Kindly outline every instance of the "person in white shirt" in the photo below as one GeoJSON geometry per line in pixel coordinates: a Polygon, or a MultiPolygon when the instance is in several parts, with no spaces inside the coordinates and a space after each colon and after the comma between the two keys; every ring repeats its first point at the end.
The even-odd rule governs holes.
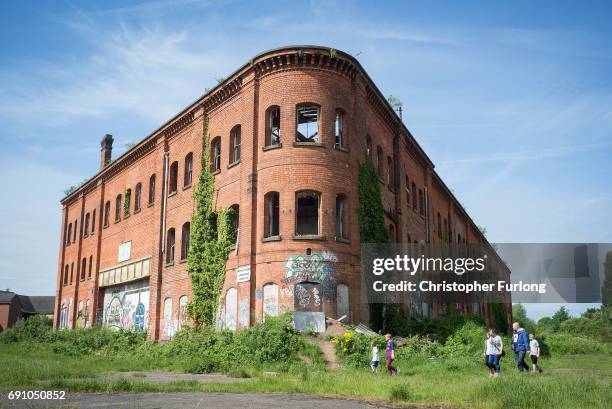
{"type": "Polygon", "coordinates": [[[531,332],[529,335],[529,344],[530,356],[532,363],[532,372],[534,373],[538,372],[542,372],[542,370],[538,364],[538,359],[540,355],[540,349],[538,341],[535,339],[535,335],[531,332]]]}
{"type": "Polygon", "coordinates": [[[499,376],[500,370],[500,361],[503,351],[503,342],[501,337],[497,335],[495,329],[489,329],[485,342],[485,349],[483,354],[485,357],[487,367],[490,369],[490,377],[495,377],[499,376]]]}
{"type": "Polygon", "coordinates": [[[372,347],[371,352],[372,358],[370,363],[370,367],[373,373],[377,372],[377,371],[379,364],[380,358],[379,353],[379,349],[376,343],[376,341],[372,341],[371,346],[372,347]]]}

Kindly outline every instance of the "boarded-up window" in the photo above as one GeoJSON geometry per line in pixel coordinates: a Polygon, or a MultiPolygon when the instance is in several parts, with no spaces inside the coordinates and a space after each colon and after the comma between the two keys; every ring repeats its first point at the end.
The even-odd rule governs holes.
{"type": "Polygon", "coordinates": [[[263,290],[263,315],[264,321],[266,316],[278,316],[278,285],[271,283],[264,285],[263,290]]]}
{"type": "Polygon", "coordinates": [[[231,288],[227,290],[225,301],[225,328],[232,330],[236,330],[237,326],[237,292],[236,288],[231,288]]]}
{"type": "Polygon", "coordinates": [[[338,284],[337,289],[337,314],[338,318],[349,314],[349,289],[347,285],[343,284],[338,284]]]}

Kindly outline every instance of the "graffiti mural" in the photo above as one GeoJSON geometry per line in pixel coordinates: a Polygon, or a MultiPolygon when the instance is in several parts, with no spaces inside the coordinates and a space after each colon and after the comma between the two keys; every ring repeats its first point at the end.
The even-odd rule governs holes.
{"type": "Polygon", "coordinates": [[[181,296],[179,299],[179,309],[177,313],[177,324],[178,322],[177,330],[180,330],[184,328],[186,323],[188,319],[187,315],[187,311],[188,297],[186,296],[181,296]]]}
{"type": "MultiPolygon", "coordinates": [[[[148,323],[149,289],[147,281],[144,281],[104,288],[103,324],[112,328],[142,332],[147,331],[148,323]]],[[[84,319],[87,326],[88,317],[84,319]]],[[[87,306],[86,315],[89,315],[87,306]]]]}
{"type": "Polygon", "coordinates": [[[315,283],[299,283],[295,285],[294,307],[296,311],[321,312],[322,310],[322,304],[320,295],[320,291],[321,284],[315,283]]]}
{"type": "MultiPolygon", "coordinates": [[[[334,299],[336,287],[336,277],[335,264],[338,260],[336,255],[328,250],[320,253],[313,252],[309,255],[306,254],[288,257],[285,266],[285,275],[283,281],[285,284],[306,281],[311,281],[320,283],[323,296],[326,300],[331,301],[334,299]]],[[[320,293],[316,295],[320,297],[320,293]]]]}

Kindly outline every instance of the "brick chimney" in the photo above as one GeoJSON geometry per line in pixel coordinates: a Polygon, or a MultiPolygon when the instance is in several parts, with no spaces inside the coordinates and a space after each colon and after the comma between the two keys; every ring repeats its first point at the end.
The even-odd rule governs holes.
{"type": "Polygon", "coordinates": [[[102,138],[101,143],[100,168],[101,170],[110,163],[111,159],[113,139],[112,135],[107,134],[102,138]]]}

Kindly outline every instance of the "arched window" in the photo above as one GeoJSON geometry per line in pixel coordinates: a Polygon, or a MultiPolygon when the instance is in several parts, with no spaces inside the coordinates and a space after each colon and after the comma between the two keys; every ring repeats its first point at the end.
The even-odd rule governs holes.
{"type": "Polygon", "coordinates": [[[313,191],[303,191],[296,193],[296,235],[319,235],[319,219],[320,193],[313,191]]]}
{"type": "Polygon", "coordinates": [[[338,147],[346,147],[345,135],[344,130],[344,112],[337,108],[335,116],[335,145],[338,147]]]}
{"type": "Polygon", "coordinates": [[[74,283],[73,282],[74,270],[74,262],[72,262],[70,268],[70,284],[74,283]]]}
{"type": "Polygon", "coordinates": [[[76,242],[77,234],[77,228],[78,222],[76,219],[74,222],[73,240],[73,242],[76,242]]]}
{"type": "Polygon", "coordinates": [[[424,216],[425,212],[425,206],[423,190],[421,189],[419,189],[419,212],[421,216],[424,216]]]}
{"type": "Polygon", "coordinates": [[[84,235],[86,238],[89,234],[90,215],[88,212],[85,217],[84,228],[84,235]]]}
{"type": "Polygon", "coordinates": [[[393,160],[390,155],[387,158],[387,183],[389,188],[394,188],[394,179],[393,177],[394,173],[394,169],[393,160]]]}
{"type": "Polygon", "coordinates": [[[187,312],[188,298],[185,294],[179,298],[179,307],[177,325],[177,330],[180,331],[183,327],[187,321],[187,312]]]}
{"type": "Polygon", "coordinates": [[[65,266],[64,272],[63,283],[64,285],[68,285],[69,275],[69,266],[67,263],[65,266]]]}
{"type": "Polygon", "coordinates": [[[277,284],[272,283],[268,283],[263,286],[263,317],[264,321],[267,316],[273,317],[278,316],[278,307],[279,289],[277,284]]]}
{"type": "Polygon", "coordinates": [[[241,125],[236,125],[230,132],[230,156],[229,160],[230,164],[236,163],[240,160],[241,138],[241,125]]]}
{"type": "Polygon", "coordinates": [[[140,211],[141,209],[142,186],[140,182],[136,184],[134,196],[134,211],[135,213],[140,211]]]}
{"type": "Polygon", "coordinates": [[[175,250],[175,230],[174,228],[170,228],[167,233],[166,246],[166,264],[171,264],[174,262],[175,250]]]}
{"type": "Polygon", "coordinates": [[[231,288],[227,290],[225,298],[225,324],[226,328],[234,331],[237,327],[237,292],[236,288],[231,288]]]}
{"type": "Polygon", "coordinates": [[[297,121],[296,122],[296,142],[302,142],[317,143],[320,141],[319,134],[319,107],[314,105],[298,106],[296,112],[297,121]]]}
{"type": "Polygon", "coordinates": [[[181,238],[181,260],[186,260],[188,255],[190,238],[190,222],[185,222],[182,227],[181,238]]]}
{"type": "Polygon", "coordinates": [[[88,279],[91,278],[92,274],[93,262],[93,257],[94,256],[90,255],[89,260],[89,264],[88,279]]]}
{"type": "Polygon", "coordinates": [[[406,199],[406,203],[409,210],[410,208],[410,197],[411,199],[410,190],[410,185],[408,175],[405,175],[405,187],[406,199]]]}
{"type": "Polygon", "coordinates": [[[235,204],[230,207],[229,220],[230,233],[229,238],[231,243],[237,245],[237,241],[239,229],[239,205],[235,204]]]}
{"type": "Polygon", "coordinates": [[[372,140],[370,135],[368,133],[366,136],[366,158],[371,162],[373,158],[372,157],[373,152],[372,151],[372,140]]]}
{"type": "Polygon", "coordinates": [[[106,227],[110,226],[109,225],[110,219],[111,205],[110,201],[107,201],[105,204],[104,218],[104,222],[103,226],[106,227]]]}
{"type": "Polygon", "coordinates": [[[270,237],[279,236],[279,192],[267,192],[264,198],[264,237],[270,237]]]}
{"type": "Polygon", "coordinates": [[[414,182],[413,181],[411,185],[412,195],[412,207],[415,212],[417,211],[417,199],[416,201],[417,195],[417,190],[416,186],[414,182]]]}
{"type": "Polygon", "coordinates": [[[71,241],[72,233],[72,223],[69,223],[67,231],[66,244],[66,245],[70,245],[71,241]]]}
{"type": "Polygon", "coordinates": [[[382,179],[384,174],[384,156],[383,151],[381,145],[377,146],[377,170],[380,178],[382,179]]]}
{"type": "Polygon", "coordinates": [[[163,323],[162,321],[163,334],[167,339],[173,336],[175,332],[175,328],[173,320],[172,307],[172,298],[164,298],[163,317],[163,323]]]}
{"type": "Polygon", "coordinates": [[[87,261],[85,257],[82,259],[80,275],[80,279],[81,281],[85,280],[86,272],[86,261],[87,261]]]}
{"type": "Polygon", "coordinates": [[[346,200],[346,196],[342,194],[338,194],[336,197],[336,238],[347,239],[348,237],[348,231],[347,227],[348,225],[347,221],[346,200]]]}
{"type": "Polygon", "coordinates": [[[91,232],[92,236],[95,232],[96,218],[96,209],[93,209],[91,223],[91,232]]]}
{"type": "Polygon", "coordinates": [[[124,217],[129,217],[130,213],[131,205],[132,192],[131,188],[127,188],[125,192],[125,197],[123,207],[124,217]]]}
{"type": "Polygon", "coordinates": [[[336,289],[337,293],[337,298],[336,296],[337,304],[337,317],[340,318],[344,316],[348,317],[349,313],[349,287],[345,284],[338,284],[336,289]]]}
{"type": "Polygon", "coordinates": [[[220,171],[221,167],[221,140],[220,136],[216,136],[213,140],[211,144],[211,171],[213,172],[220,171]]]}
{"type": "Polygon", "coordinates": [[[265,145],[268,146],[279,145],[281,142],[280,114],[280,107],[276,106],[273,106],[268,108],[266,112],[266,132],[265,145]]]}
{"type": "Polygon", "coordinates": [[[150,176],[149,182],[148,203],[150,205],[154,204],[155,199],[156,179],[156,175],[154,174],[150,176]]]}
{"type": "Polygon", "coordinates": [[[193,178],[193,155],[191,152],[186,155],[185,159],[184,170],[184,187],[186,187],[191,186],[193,178]]]}
{"type": "Polygon", "coordinates": [[[171,164],[169,174],[169,194],[173,194],[177,192],[177,188],[178,168],[178,162],[176,161],[171,164]]]}
{"type": "Polygon", "coordinates": [[[115,211],[115,222],[117,222],[121,220],[121,214],[122,200],[122,196],[123,195],[119,194],[116,196],[115,211]]]}

